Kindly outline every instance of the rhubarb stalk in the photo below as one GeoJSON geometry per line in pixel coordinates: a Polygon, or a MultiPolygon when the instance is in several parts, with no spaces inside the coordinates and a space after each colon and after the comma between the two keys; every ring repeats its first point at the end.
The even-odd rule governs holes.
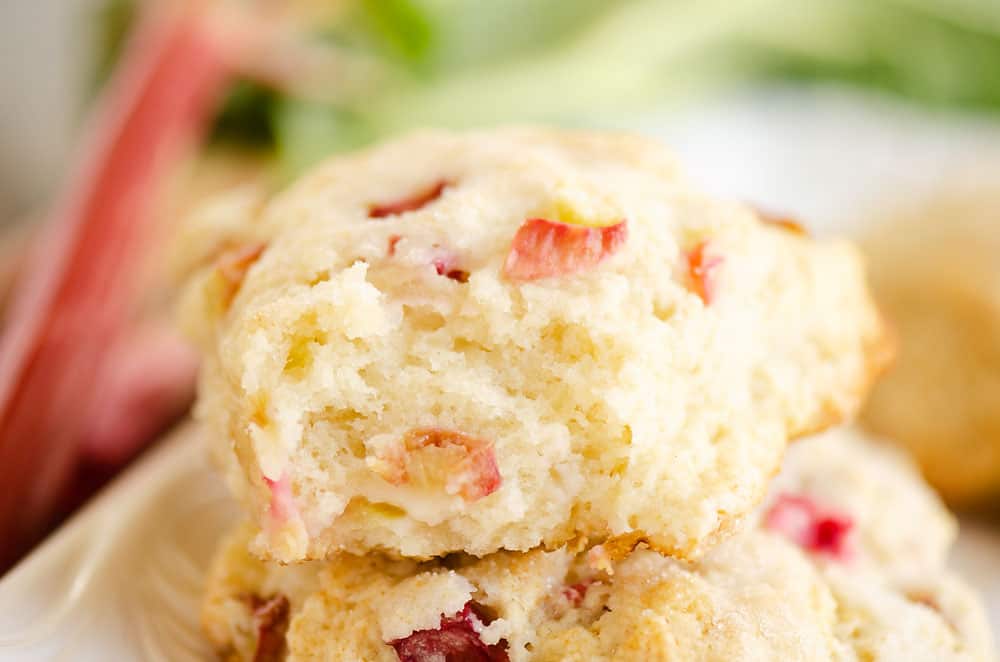
{"type": "Polygon", "coordinates": [[[5,487],[0,493],[0,570],[41,533],[55,507],[76,457],[82,432],[100,394],[96,381],[100,368],[131,313],[135,295],[135,273],[152,252],[153,197],[166,169],[194,146],[208,124],[231,67],[231,46],[223,46],[201,11],[149,14],[134,33],[121,65],[94,112],[82,158],[71,171],[71,182],[28,258],[13,298],[9,322],[0,343],[0,468],[5,487]]]}

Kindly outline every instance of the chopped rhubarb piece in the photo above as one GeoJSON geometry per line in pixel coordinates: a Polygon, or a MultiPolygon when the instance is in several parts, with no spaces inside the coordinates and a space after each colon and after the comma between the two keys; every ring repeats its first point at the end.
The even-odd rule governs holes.
{"type": "Polygon", "coordinates": [[[286,473],[277,481],[264,477],[264,481],[270,491],[271,495],[268,513],[273,522],[283,522],[296,515],[297,509],[291,490],[291,485],[286,473]]]}
{"type": "Polygon", "coordinates": [[[238,291],[249,269],[259,258],[267,245],[260,243],[255,243],[238,247],[222,253],[216,260],[215,265],[216,271],[222,278],[226,284],[226,302],[231,301],[238,291]]]}
{"type": "Polygon", "coordinates": [[[623,220],[613,225],[598,227],[572,225],[536,218],[525,221],[516,233],[503,267],[503,273],[509,280],[528,281],[582,272],[595,266],[621,248],[628,236],[627,223],[623,220]]]}
{"type": "Polygon", "coordinates": [[[429,187],[402,199],[386,203],[374,204],[369,209],[369,218],[383,218],[418,210],[439,198],[448,185],[448,181],[440,180],[429,187]]]}
{"type": "Polygon", "coordinates": [[[467,283],[469,276],[469,272],[461,269],[454,268],[449,259],[439,258],[432,261],[438,275],[442,275],[448,278],[461,283],[467,283]]]}
{"type": "Polygon", "coordinates": [[[477,632],[477,625],[490,623],[475,603],[470,601],[461,611],[451,617],[443,617],[438,628],[415,631],[406,637],[388,642],[395,650],[400,662],[508,662],[507,643],[502,640],[498,644],[488,645],[484,643],[477,632]]]}
{"type": "Polygon", "coordinates": [[[703,241],[686,254],[688,266],[688,274],[691,288],[702,300],[705,305],[710,305],[715,299],[717,272],[724,260],[721,256],[711,254],[712,248],[709,241],[703,241]]]}
{"type": "Polygon", "coordinates": [[[838,555],[843,548],[852,524],[851,519],[832,516],[826,516],[816,522],[813,543],[814,548],[818,551],[838,555]]]}
{"type": "Polygon", "coordinates": [[[804,226],[798,221],[791,216],[762,209],[758,207],[755,210],[758,217],[764,223],[778,227],[797,235],[807,235],[808,233],[804,226]]]}
{"type": "Polygon", "coordinates": [[[492,446],[489,442],[461,432],[437,428],[419,428],[409,431],[404,437],[402,447],[391,454],[386,464],[388,468],[382,472],[383,478],[396,485],[417,484],[427,487],[443,486],[446,492],[459,495],[467,501],[474,501],[485,497],[499,489],[502,480],[492,446]]]}
{"type": "Polygon", "coordinates": [[[432,263],[438,275],[446,275],[451,269],[449,262],[449,260],[442,258],[437,258],[432,261],[432,263]]]}
{"type": "Polygon", "coordinates": [[[765,527],[778,532],[808,551],[840,560],[848,560],[851,554],[850,541],[850,534],[853,528],[853,520],[848,516],[820,506],[807,497],[783,494],[776,501],[765,516],[765,527]]]}
{"type": "MultiPolygon", "coordinates": [[[[443,276],[461,283],[467,283],[469,276],[469,272],[458,267],[458,259],[453,253],[449,252],[438,244],[434,244],[432,247],[436,256],[431,260],[431,264],[434,268],[437,274],[443,276]]],[[[403,236],[393,234],[388,238],[387,247],[387,255],[390,257],[395,257],[397,245],[403,236]]]]}
{"type": "Polygon", "coordinates": [[[253,662],[279,662],[284,659],[285,637],[288,627],[290,606],[287,597],[281,594],[277,594],[267,599],[254,595],[249,598],[250,605],[253,612],[253,622],[256,633],[256,645],[253,662]]]}
{"type": "Polygon", "coordinates": [[[562,592],[563,597],[574,607],[579,607],[585,599],[589,589],[595,582],[595,580],[587,580],[565,587],[562,592]]]}

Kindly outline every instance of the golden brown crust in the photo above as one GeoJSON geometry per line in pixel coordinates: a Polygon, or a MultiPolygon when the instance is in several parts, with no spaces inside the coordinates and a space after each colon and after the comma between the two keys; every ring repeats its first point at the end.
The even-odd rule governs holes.
{"type": "Polygon", "coordinates": [[[865,345],[865,369],[853,388],[849,390],[850,396],[840,401],[828,400],[824,403],[821,414],[813,420],[809,426],[791,433],[791,441],[811,436],[852,420],[856,417],[865,404],[866,400],[878,381],[893,365],[898,353],[899,341],[897,330],[879,309],[881,333],[865,345]]]}

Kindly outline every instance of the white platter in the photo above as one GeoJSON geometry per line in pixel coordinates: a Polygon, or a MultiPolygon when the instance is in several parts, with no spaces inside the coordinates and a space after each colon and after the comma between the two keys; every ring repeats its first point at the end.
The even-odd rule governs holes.
{"type": "Polygon", "coordinates": [[[198,429],[187,423],[163,441],[162,445],[110,487],[0,582],[0,660],[70,660],[75,661],[148,660],[152,662],[213,659],[198,630],[198,596],[215,541],[236,518],[236,511],[207,462],[198,429]]]}
{"type": "MultiPolygon", "coordinates": [[[[198,631],[198,595],[214,542],[236,517],[235,509],[206,463],[198,430],[188,423],[179,429],[0,581],[0,660],[152,661],[213,659],[198,631]]],[[[675,146],[697,182],[714,192],[795,213],[821,232],[853,232],[858,222],[879,207],[903,200],[962,172],[971,172],[990,162],[1000,176],[1000,127],[987,122],[921,115],[881,102],[838,93],[807,94],[771,91],[675,113],[633,118],[622,124],[658,136],[675,146]]],[[[1000,524],[965,521],[953,561],[988,600],[994,631],[1000,633],[1000,524]]]]}

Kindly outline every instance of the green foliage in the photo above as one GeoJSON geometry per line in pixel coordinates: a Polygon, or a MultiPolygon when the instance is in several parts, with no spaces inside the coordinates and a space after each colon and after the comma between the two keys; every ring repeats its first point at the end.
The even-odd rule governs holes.
{"type": "Polygon", "coordinates": [[[362,117],[350,111],[335,108],[319,103],[293,99],[284,99],[276,107],[273,117],[279,167],[284,177],[291,178],[323,158],[333,153],[358,147],[370,141],[374,136],[362,117]]]}
{"type": "MultiPolygon", "coordinates": [[[[347,89],[313,96],[337,100],[324,103],[293,98],[245,81],[235,83],[217,120],[214,138],[273,148],[289,176],[330,152],[351,148],[389,133],[419,125],[467,126],[508,121],[551,121],[577,123],[701,93],[727,85],[764,80],[835,81],[890,92],[927,105],[1000,111],[1000,1],[986,0],[355,0],[352,10],[339,15],[334,25],[318,25],[303,39],[321,37],[328,46],[378,65],[377,84],[361,93],[347,89]]],[[[103,50],[114,53],[130,17],[128,0],[113,0],[104,14],[103,50]]]]}
{"type": "Polygon", "coordinates": [[[380,37],[381,41],[393,55],[412,65],[417,66],[424,62],[432,46],[434,38],[434,26],[431,19],[416,0],[360,0],[364,26],[380,37]]]}
{"type": "Polygon", "coordinates": [[[928,2],[910,2],[842,0],[845,14],[850,11],[851,37],[842,47],[842,57],[831,57],[825,53],[801,53],[778,51],[761,55],[768,63],[760,74],[804,81],[833,80],[886,91],[932,106],[1000,110],[1000,30],[990,28],[988,23],[975,24],[956,20],[943,9],[947,3],[938,3],[938,12],[925,11],[928,2]]]}
{"type": "Polygon", "coordinates": [[[108,78],[123,47],[126,37],[135,17],[135,6],[133,0],[109,0],[98,9],[94,30],[97,42],[95,50],[96,56],[92,69],[92,89],[96,89],[108,78]]]}
{"type": "Polygon", "coordinates": [[[227,96],[215,121],[212,139],[221,142],[269,149],[275,146],[275,130],[273,123],[280,104],[280,95],[271,88],[246,80],[236,80],[227,92],[227,96]]]}

